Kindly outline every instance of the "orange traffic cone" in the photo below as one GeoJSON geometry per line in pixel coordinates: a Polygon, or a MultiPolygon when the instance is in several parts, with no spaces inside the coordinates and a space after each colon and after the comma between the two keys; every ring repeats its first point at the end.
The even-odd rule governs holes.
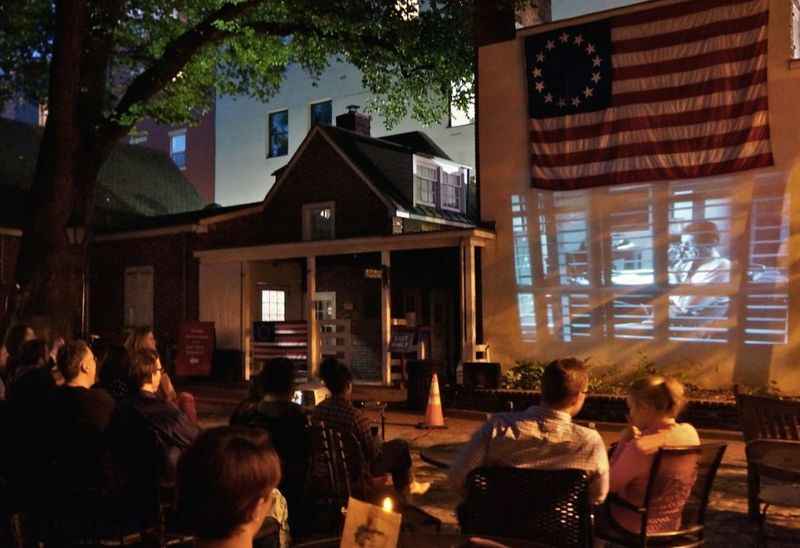
{"type": "Polygon", "coordinates": [[[443,415],[439,386],[437,373],[433,373],[431,382],[428,402],[424,422],[419,423],[416,427],[425,429],[430,428],[446,428],[443,415]]]}

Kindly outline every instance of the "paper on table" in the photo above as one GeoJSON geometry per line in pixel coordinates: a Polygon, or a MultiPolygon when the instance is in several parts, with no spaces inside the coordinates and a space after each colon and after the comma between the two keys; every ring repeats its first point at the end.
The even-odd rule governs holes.
{"type": "Polygon", "coordinates": [[[340,544],[340,548],[396,548],[399,538],[402,516],[398,513],[386,511],[379,507],[351,498],[348,502],[347,514],[340,544]]]}

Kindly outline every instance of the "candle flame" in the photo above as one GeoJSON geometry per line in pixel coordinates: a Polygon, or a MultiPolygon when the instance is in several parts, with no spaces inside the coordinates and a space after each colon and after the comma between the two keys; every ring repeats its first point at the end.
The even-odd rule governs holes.
{"type": "Polygon", "coordinates": [[[387,497],[383,499],[382,507],[385,512],[392,512],[393,510],[393,502],[391,498],[387,497]]]}

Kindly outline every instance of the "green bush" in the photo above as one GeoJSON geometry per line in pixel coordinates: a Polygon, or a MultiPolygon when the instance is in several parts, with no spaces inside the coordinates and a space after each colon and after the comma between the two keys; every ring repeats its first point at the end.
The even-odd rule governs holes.
{"type": "Polygon", "coordinates": [[[531,390],[540,390],[542,376],[547,362],[535,360],[522,360],[516,362],[516,365],[505,372],[503,376],[503,387],[508,389],[531,390]]]}

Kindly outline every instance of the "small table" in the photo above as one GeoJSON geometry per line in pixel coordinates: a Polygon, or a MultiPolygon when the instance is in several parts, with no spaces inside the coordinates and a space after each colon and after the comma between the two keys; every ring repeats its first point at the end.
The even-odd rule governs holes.
{"type": "MultiPolygon", "coordinates": [[[[453,534],[433,534],[411,533],[401,533],[397,548],[466,548],[470,547],[479,548],[543,548],[545,545],[529,541],[517,539],[505,539],[494,537],[476,536],[453,534]]],[[[339,548],[341,537],[333,537],[314,541],[306,542],[294,545],[298,548],[339,548]]]]}
{"type": "Polygon", "coordinates": [[[440,468],[447,469],[451,468],[458,454],[466,444],[464,441],[460,443],[450,443],[438,444],[423,448],[420,452],[421,459],[426,462],[440,468]]]}

